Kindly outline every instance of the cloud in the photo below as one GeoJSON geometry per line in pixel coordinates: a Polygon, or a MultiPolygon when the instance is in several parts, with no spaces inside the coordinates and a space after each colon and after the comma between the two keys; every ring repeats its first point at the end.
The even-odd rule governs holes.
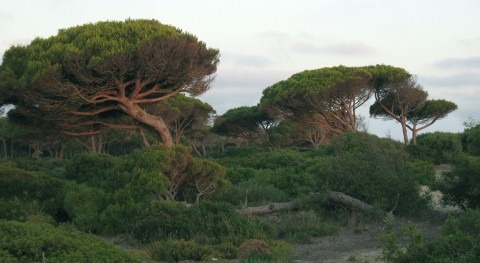
{"type": "Polygon", "coordinates": [[[466,38],[459,40],[459,43],[462,45],[469,47],[477,47],[480,43],[480,37],[475,37],[473,38],[466,38]]]}
{"type": "Polygon", "coordinates": [[[222,114],[229,109],[244,106],[255,105],[259,103],[263,90],[279,81],[286,79],[291,76],[292,73],[284,71],[268,70],[242,70],[230,68],[225,69],[220,69],[215,80],[212,84],[211,89],[198,98],[210,104],[217,112],[217,114],[222,114]]]}
{"type": "Polygon", "coordinates": [[[329,45],[325,46],[325,50],[328,52],[331,52],[339,54],[348,55],[361,55],[374,53],[374,49],[365,44],[361,43],[349,43],[345,44],[339,43],[341,44],[337,44],[329,45]]]}
{"type": "Polygon", "coordinates": [[[339,43],[324,45],[318,45],[313,43],[305,42],[298,42],[292,45],[293,50],[298,52],[310,54],[311,53],[330,53],[340,55],[366,55],[374,53],[376,51],[371,47],[361,42],[345,43],[339,43]]]}
{"type": "Polygon", "coordinates": [[[264,31],[258,34],[258,37],[263,40],[266,41],[270,42],[270,44],[275,43],[275,44],[279,44],[284,43],[290,39],[292,39],[292,36],[291,36],[287,33],[279,31],[273,30],[266,30],[268,31],[264,31]]]}
{"type": "Polygon", "coordinates": [[[480,75],[478,74],[467,72],[455,74],[444,76],[421,76],[421,83],[428,87],[429,86],[436,86],[445,87],[447,86],[452,87],[475,86],[480,86],[480,75]]]}
{"type": "Polygon", "coordinates": [[[10,13],[8,13],[0,10],[0,22],[2,22],[3,24],[3,22],[12,20],[15,17],[10,13]]]}
{"type": "Polygon", "coordinates": [[[447,58],[435,63],[435,66],[441,68],[479,68],[480,70],[480,56],[473,56],[475,57],[459,58],[447,58]]]}
{"type": "Polygon", "coordinates": [[[253,55],[236,54],[230,53],[225,53],[227,54],[222,54],[221,61],[227,64],[231,63],[232,64],[239,67],[244,68],[254,67],[255,68],[265,67],[272,64],[272,62],[269,58],[261,56],[253,55]]]}
{"type": "Polygon", "coordinates": [[[217,71],[217,76],[212,86],[217,88],[217,87],[222,89],[232,87],[255,88],[259,88],[263,89],[281,80],[283,80],[291,76],[293,73],[285,71],[262,69],[263,70],[246,69],[224,68],[217,71]]]}

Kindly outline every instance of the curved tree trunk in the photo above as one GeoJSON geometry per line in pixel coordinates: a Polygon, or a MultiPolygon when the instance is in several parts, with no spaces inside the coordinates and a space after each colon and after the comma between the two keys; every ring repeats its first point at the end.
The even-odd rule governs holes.
{"type": "Polygon", "coordinates": [[[164,144],[169,148],[174,147],[174,141],[169,129],[162,117],[153,115],[146,112],[137,104],[133,102],[129,101],[123,101],[121,109],[135,119],[153,128],[157,131],[161,138],[164,144]]]}
{"type": "MultiPolygon", "coordinates": [[[[320,200],[324,199],[335,202],[340,203],[348,207],[352,210],[369,211],[373,211],[374,207],[360,200],[340,192],[332,191],[328,191],[324,193],[317,193],[313,194],[315,198],[320,200]]],[[[293,210],[299,208],[300,203],[296,201],[290,201],[292,202],[277,203],[273,203],[263,206],[253,207],[249,207],[239,210],[240,215],[264,215],[287,210],[293,210]]]]}

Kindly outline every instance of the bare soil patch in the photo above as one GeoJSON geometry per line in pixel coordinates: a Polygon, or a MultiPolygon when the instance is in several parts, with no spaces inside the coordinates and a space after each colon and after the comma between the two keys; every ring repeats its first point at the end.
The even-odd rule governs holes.
{"type": "MultiPolygon", "coordinates": [[[[381,262],[382,252],[380,248],[380,237],[384,230],[384,223],[374,223],[362,227],[362,229],[354,229],[346,228],[336,235],[332,236],[315,238],[311,244],[304,244],[296,245],[294,258],[293,262],[301,263],[314,262],[334,263],[351,262],[381,262]]],[[[428,239],[432,239],[436,236],[446,215],[439,213],[435,221],[427,220],[418,220],[396,219],[396,230],[398,233],[410,223],[414,223],[419,231],[428,239]]],[[[399,241],[403,243],[408,243],[406,238],[399,241]]]]}
{"type": "MultiPolygon", "coordinates": [[[[380,220],[379,222],[371,223],[362,227],[353,229],[346,228],[336,235],[332,236],[315,238],[311,244],[306,244],[296,245],[294,258],[293,262],[301,263],[314,262],[332,263],[355,262],[384,262],[381,260],[382,252],[380,246],[380,237],[384,230],[384,224],[380,220]]],[[[445,206],[441,203],[442,192],[432,191],[426,187],[422,187],[420,194],[423,195],[427,194],[431,196],[433,209],[432,214],[425,218],[421,219],[407,219],[397,218],[395,230],[399,233],[410,223],[414,223],[421,234],[427,239],[432,239],[436,237],[448,213],[454,213],[459,211],[459,207],[445,206]]],[[[442,177],[443,173],[451,171],[452,167],[447,164],[435,166],[435,174],[437,179],[442,177]]],[[[405,238],[399,241],[406,244],[409,240],[405,238]]]]}

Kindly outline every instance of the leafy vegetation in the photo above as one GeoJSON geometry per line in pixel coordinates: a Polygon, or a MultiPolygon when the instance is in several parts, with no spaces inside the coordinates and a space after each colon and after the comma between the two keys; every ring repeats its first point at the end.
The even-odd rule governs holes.
{"type": "Polygon", "coordinates": [[[95,236],[78,231],[74,226],[68,225],[62,225],[58,227],[43,223],[21,222],[0,220],[0,254],[3,262],[142,262],[113,245],[95,236]]]}
{"type": "Polygon", "coordinates": [[[385,261],[388,262],[400,263],[405,262],[464,262],[475,262],[480,257],[480,247],[478,244],[478,240],[480,233],[480,211],[476,210],[467,210],[464,214],[450,216],[443,225],[439,236],[432,241],[428,241],[418,232],[413,223],[403,230],[403,234],[409,238],[409,243],[404,247],[398,244],[399,237],[391,231],[387,231],[382,237],[383,255],[385,261]]]}
{"type": "Polygon", "coordinates": [[[409,145],[407,149],[409,153],[417,158],[434,163],[435,164],[440,164],[452,162],[458,154],[462,153],[463,146],[462,148],[461,138],[460,134],[437,132],[433,133],[429,133],[423,134],[418,136],[417,141],[417,145],[409,145]]]}
{"type": "Polygon", "coordinates": [[[437,182],[436,187],[444,193],[443,203],[454,205],[464,208],[462,209],[471,208],[477,209],[480,208],[480,158],[477,156],[462,155],[456,159],[454,163],[455,165],[453,171],[444,174],[442,179],[437,182]]]}
{"type": "MultiPolygon", "coordinates": [[[[404,144],[363,133],[343,133],[328,144],[315,150],[303,151],[287,148],[271,150],[255,146],[227,148],[225,152],[217,152],[208,159],[191,157],[188,147],[181,146],[168,149],[160,146],[154,146],[123,156],[114,156],[106,154],[80,154],[67,161],[25,160],[1,161],[0,183],[3,189],[0,198],[3,219],[20,221],[30,225],[58,224],[67,221],[74,224],[68,227],[99,235],[130,236],[130,242],[146,247],[147,256],[157,260],[173,261],[182,260],[205,260],[209,258],[236,258],[244,241],[255,239],[262,240],[269,244],[270,254],[254,253],[243,258],[243,262],[273,261],[288,258],[291,251],[275,241],[282,240],[293,243],[309,243],[314,237],[334,234],[354,216],[348,207],[322,200],[308,201],[313,194],[329,190],[338,191],[372,204],[380,211],[392,211],[397,216],[410,216],[428,209],[428,200],[417,193],[421,184],[443,187],[445,202],[475,208],[477,197],[475,188],[479,185],[475,180],[477,157],[458,153],[459,136],[439,134],[447,141],[455,143],[433,144],[419,137],[419,144],[405,148],[404,144]],[[246,206],[261,205],[292,200],[304,200],[298,211],[292,211],[265,218],[241,216],[236,210],[246,206]],[[443,181],[435,181],[431,151],[441,152],[442,146],[447,149],[444,160],[449,160],[455,167],[453,171],[444,175],[443,181]],[[211,181],[218,184],[217,190],[197,200],[198,189],[192,183],[197,176],[216,179],[211,181]],[[178,183],[175,198],[167,202],[165,193],[172,189],[173,183],[178,183]],[[181,180],[167,174],[189,175],[181,180]],[[188,206],[179,201],[196,202],[188,206]]],[[[391,258],[400,257],[400,252],[388,252],[391,258]]],[[[390,250],[395,251],[394,239],[391,235],[390,250]]],[[[420,250],[414,253],[431,253],[420,250]]]]}
{"type": "Polygon", "coordinates": [[[174,143],[163,114],[145,109],[145,108],[181,92],[198,95],[206,91],[216,69],[219,51],[206,46],[193,35],[154,20],[129,20],[123,21],[110,21],[87,24],[60,30],[57,35],[45,39],[37,38],[26,46],[16,46],[6,50],[0,71],[0,91],[6,94],[2,101],[16,105],[10,114],[11,119],[39,135],[60,138],[58,131],[71,136],[95,135],[113,129],[142,130],[142,125],[153,129],[161,137],[165,145],[172,147],[174,143]]]}
{"type": "Polygon", "coordinates": [[[60,30],[57,35],[46,39],[37,38],[25,46],[15,46],[6,51],[0,69],[0,108],[10,103],[14,106],[7,116],[0,117],[0,255],[5,262],[136,262],[140,260],[96,236],[113,238],[141,250],[146,259],[174,262],[185,260],[208,261],[237,258],[242,262],[290,262],[292,253],[291,243],[308,243],[315,237],[334,234],[343,227],[352,227],[358,219],[369,220],[387,212],[386,231],[384,238],[384,259],[393,262],[429,261],[442,262],[469,262],[480,255],[476,244],[480,193],[479,124],[471,121],[463,133],[417,133],[457,109],[455,103],[444,100],[427,100],[428,94],[405,69],[384,65],[357,67],[341,66],[302,71],[265,89],[259,105],[234,108],[214,119],[215,110],[209,104],[183,94],[198,95],[208,90],[218,63],[219,51],[208,47],[193,35],[152,20],[127,20],[94,23],[60,30]],[[461,207],[466,213],[449,216],[437,241],[426,241],[412,226],[405,231],[411,242],[403,249],[390,227],[395,216],[414,217],[429,210],[429,196],[419,194],[422,184],[440,190],[444,193],[443,203],[461,207]],[[370,107],[371,115],[400,122],[404,135],[403,143],[362,132],[362,118],[355,111],[372,97],[376,100],[370,107]],[[266,216],[246,215],[242,209],[252,206],[274,207],[281,202],[296,204],[290,210],[266,216]],[[324,197],[333,192],[369,206],[368,212],[343,202],[324,197]],[[433,166],[447,163],[453,167],[452,171],[436,177],[433,166]],[[407,134],[409,129],[412,133],[411,146],[407,134]]]}
{"type": "Polygon", "coordinates": [[[433,166],[424,164],[417,160],[410,160],[402,145],[393,141],[362,133],[347,133],[336,138],[331,144],[316,151],[303,152],[287,149],[272,151],[258,150],[248,155],[243,156],[243,152],[232,158],[227,154],[216,159],[227,167],[233,166],[227,173],[226,178],[236,183],[237,187],[233,187],[225,196],[226,200],[236,205],[241,204],[251,199],[255,203],[261,202],[255,191],[255,187],[261,186],[274,194],[275,201],[282,200],[285,194],[291,199],[326,190],[333,190],[342,192],[374,205],[383,210],[390,210],[395,208],[400,212],[404,213],[426,207],[427,201],[419,197],[417,193],[421,182],[433,182],[433,166]],[[242,188],[243,194],[238,192],[242,188]]]}

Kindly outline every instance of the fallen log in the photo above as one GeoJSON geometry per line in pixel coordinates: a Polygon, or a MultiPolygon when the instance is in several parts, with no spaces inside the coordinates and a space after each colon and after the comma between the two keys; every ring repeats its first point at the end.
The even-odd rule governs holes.
{"type": "MultiPolygon", "coordinates": [[[[320,200],[326,200],[335,202],[340,203],[354,210],[367,211],[373,211],[374,207],[360,200],[340,192],[332,191],[327,191],[324,193],[317,193],[313,194],[314,198],[318,198],[320,200]]],[[[265,215],[283,211],[293,210],[299,208],[301,202],[295,201],[289,201],[291,202],[277,203],[272,203],[267,205],[254,207],[249,207],[238,210],[241,215],[265,215]]]]}
{"type": "Polygon", "coordinates": [[[264,215],[282,211],[287,210],[292,210],[298,208],[298,205],[296,201],[290,201],[292,202],[276,203],[272,203],[267,205],[254,207],[249,207],[239,210],[240,215],[264,215]]]}
{"type": "Polygon", "coordinates": [[[340,203],[347,206],[348,207],[359,210],[364,211],[370,211],[374,209],[371,205],[364,202],[360,200],[340,192],[332,191],[328,191],[323,195],[325,196],[327,200],[340,203]]]}

